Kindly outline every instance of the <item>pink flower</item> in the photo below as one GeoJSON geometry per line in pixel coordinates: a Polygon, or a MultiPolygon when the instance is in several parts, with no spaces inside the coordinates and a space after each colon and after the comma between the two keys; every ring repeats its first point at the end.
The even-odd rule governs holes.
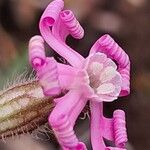
{"type": "Polygon", "coordinates": [[[129,79],[130,63],[128,55],[121,48],[109,35],[102,36],[91,48],[89,56],[85,59],[81,55],[65,44],[66,37],[70,34],[75,38],[80,39],[84,36],[84,31],[70,10],[63,10],[64,4],[63,0],[55,0],[48,5],[41,18],[40,23],[40,31],[42,36],[36,36],[31,39],[29,45],[29,60],[34,69],[37,71],[37,76],[46,96],[56,96],[62,93],[66,94],[62,97],[54,99],[56,106],[50,115],[48,120],[63,150],[85,150],[86,147],[76,136],[73,129],[75,122],[88,100],[90,100],[91,114],[91,139],[93,150],[103,150],[107,149],[118,150],[123,150],[127,141],[127,137],[125,123],[125,114],[122,110],[117,110],[114,112],[113,119],[108,119],[103,116],[103,108],[102,103],[114,101],[119,96],[124,96],[129,94],[129,79]],[[68,61],[69,65],[59,63],[53,58],[45,56],[44,45],[44,40],[60,55],[68,61]],[[114,141],[116,148],[110,147],[106,147],[103,138],[114,141]],[[116,64],[113,60],[114,60],[118,63],[116,64]]]}

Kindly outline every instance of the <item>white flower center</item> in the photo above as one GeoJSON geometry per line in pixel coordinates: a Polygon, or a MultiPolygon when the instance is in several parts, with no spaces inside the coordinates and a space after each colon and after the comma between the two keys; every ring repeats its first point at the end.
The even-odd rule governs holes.
{"type": "Polygon", "coordinates": [[[121,79],[120,75],[117,71],[117,67],[116,65],[111,59],[107,58],[105,54],[99,53],[97,53],[93,55],[88,57],[86,63],[86,68],[89,78],[89,84],[91,88],[96,92],[94,93],[98,95],[113,96],[118,96],[120,91],[121,79]]]}
{"type": "Polygon", "coordinates": [[[111,66],[109,66],[105,68],[104,67],[105,64],[100,63],[96,62],[92,62],[90,65],[90,68],[88,72],[89,75],[90,85],[97,93],[98,94],[107,94],[113,92],[115,90],[115,86],[111,83],[108,82],[114,78],[116,74],[116,70],[111,66]]]}
{"type": "Polygon", "coordinates": [[[103,68],[103,64],[102,63],[94,62],[90,65],[90,69],[91,69],[93,74],[96,75],[100,73],[103,68]]]}

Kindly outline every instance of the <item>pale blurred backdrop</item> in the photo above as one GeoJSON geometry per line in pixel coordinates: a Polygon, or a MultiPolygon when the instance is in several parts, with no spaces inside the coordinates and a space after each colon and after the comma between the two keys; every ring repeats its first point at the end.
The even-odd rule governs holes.
{"type": "MultiPolygon", "coordinates": [[[[105,33],[109,33],[123,48],[130,56],[132,66],[131,71],[131,92],[130,96],[118,100],[110,104],[105,104],[106,115],[110,116],[115,108],[121,108],[125,110],[127,115],[127,123],[129,143],[128,148],[130,150],[150,150],[150,1],[148,0],[66,0],[65,5],[67,9],[71,9],[76,15],[85,29],[85,37],[80,41],[69,38],[68,43],[84,56],[87,56],[89,50],[92,45],[99,37],[105,33]]],[[[28,64],[27,51],[28,42],[31,36],[39,33],[38,26],[38,22],[43,10],[51,0],[0,0],[0,88],[4,87],[8,79],[27,70],[31,71],[28,64]]],[[[0,150],[33,150],[31,149],[40,150],[58,150],[58,145],[54,139],[46,140],[44,135],[40,140],[32,139],[29,135],[18,139],[12,139],[5,144],[3,141],[0,145],[0,150]]],[[[89,119],[81,120],[77,123],[77,131],[79,136],[85,141],[88,146],[89,150],[91,149],[88,139],[89,133],[88,134],[89,123],[88,125],[89,119]]],[[[47,54],[51,55],[52,51],[47,54]]]]}

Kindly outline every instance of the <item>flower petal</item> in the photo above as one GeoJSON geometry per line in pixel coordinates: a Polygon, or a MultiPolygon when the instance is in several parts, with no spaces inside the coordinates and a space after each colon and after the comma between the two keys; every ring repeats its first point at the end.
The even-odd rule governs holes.
{"type": "Polygon", "coordinates": [[[97,75],[100,74],[100,73],[103,68],[103,64],[98,62],[93,62],[90,66],[90,70],[91,70],[93,74],[97,75]]]}
{"type": "Polygon", "coordinates": [[[104,63],[107,59],[106,60],[107,56],[105,54],[101,53],[97,53],[94,55],[92,54],[88,56],[85,60],[85,65],[86,67],[84,68],[89,69],[89,64],[94,63],[92,62],[104,63]]]}
{"type": "MultiPolygon", "coordinates": [[[[109,81],[108,82],[113,84],[113,85],[117,86],[121,86],[122,84],[122,78],[119,72],[116,72],[116,75],[109,81]]],[[[107,83],[107,82],[106,82],[106,83],[107,83]]]]}
{"type": "Polygon", "coordinates": [[[97,88],[97,94],[108,94],[114,92],[115,88],[115,86],[113,84],[109,83],[105,83],[101,85],[97,88]]]}
{"type": "Polygon", "coordinates": [[[104,63],[107,59],[107,56],[103,53],[99,53],[101,52],[97,53],[95,54],[97,55],[93,55],[90,59],[92,60],[90,61],[96,61],[100,63],[104,63]]]}
{"type": "Polygon", "coordinates": [[[101,73],[100,77],[100,81],[103,83],[109,81],[114,78],[117,72],[116,71],[113,67],[110,66],[108,67],[101,73]]]}
{"type": "Polygon", "coordinates": [[[116,86],[114,91],[111,93],[107,95],[114,97],[118,97],[120,93],[121,89],[121,86],[116,86]]]}
{"type": "Polygon", "coordinates": [[[116,62],[114,62],[109,58],[107,58],[107,60],[104,65],[105,65],[105,67],[111,66],[116,70],[117,69],[117,65],[114,63],[116,62]]]}

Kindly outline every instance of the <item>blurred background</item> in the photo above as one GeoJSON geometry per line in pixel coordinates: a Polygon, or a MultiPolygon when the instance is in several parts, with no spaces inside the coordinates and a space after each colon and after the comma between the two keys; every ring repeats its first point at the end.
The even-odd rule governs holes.
{"type": "MultiPolygon", "coordinates": [[[[105,113],[110,117],[114,109],[121,108],[125,110],[127,115],[127,123],[129,143],[127,148],[130,150],[150,150],[150,1],[148,0],[81,0],[65,0],[65,7],[73,11],[81,23],[85,30],[85,37],[80,41],[72,39],[71,36],[68,40],[69,45],[78,50],[83,56],[87,56],[90,48],[99,37],[105,33],[109,33],[121,46],[130,56],[131,64],[131,93],[129,97],[121,98],[117,101],[105,105],[105,113]]],[[[8,79],[29,69],[27,53],[27,49],[29,38],[36,34],[39,34],[38,23],[40,17],[44,9],[51,0],[0,0],[0,85],[1,89],[4,87],[8,79]]],[[[52,150],[59,149],[55,141],[50,139],[49,141],[43,140],[37,140],[33,139],[29,136],[26,136],[19,139],[10,140],[7,144],[1,143],[0,146],[0,150],[23,150],[25,144],[25,150],[35,149],[38,150],[46,150],[50,149],[52,150]]],[[[79,135],[91,149],[87,139],[88,135],[89,122],[88,118],[84,120],[80,120],[77,126],[77,131],[79,135]]]]}

